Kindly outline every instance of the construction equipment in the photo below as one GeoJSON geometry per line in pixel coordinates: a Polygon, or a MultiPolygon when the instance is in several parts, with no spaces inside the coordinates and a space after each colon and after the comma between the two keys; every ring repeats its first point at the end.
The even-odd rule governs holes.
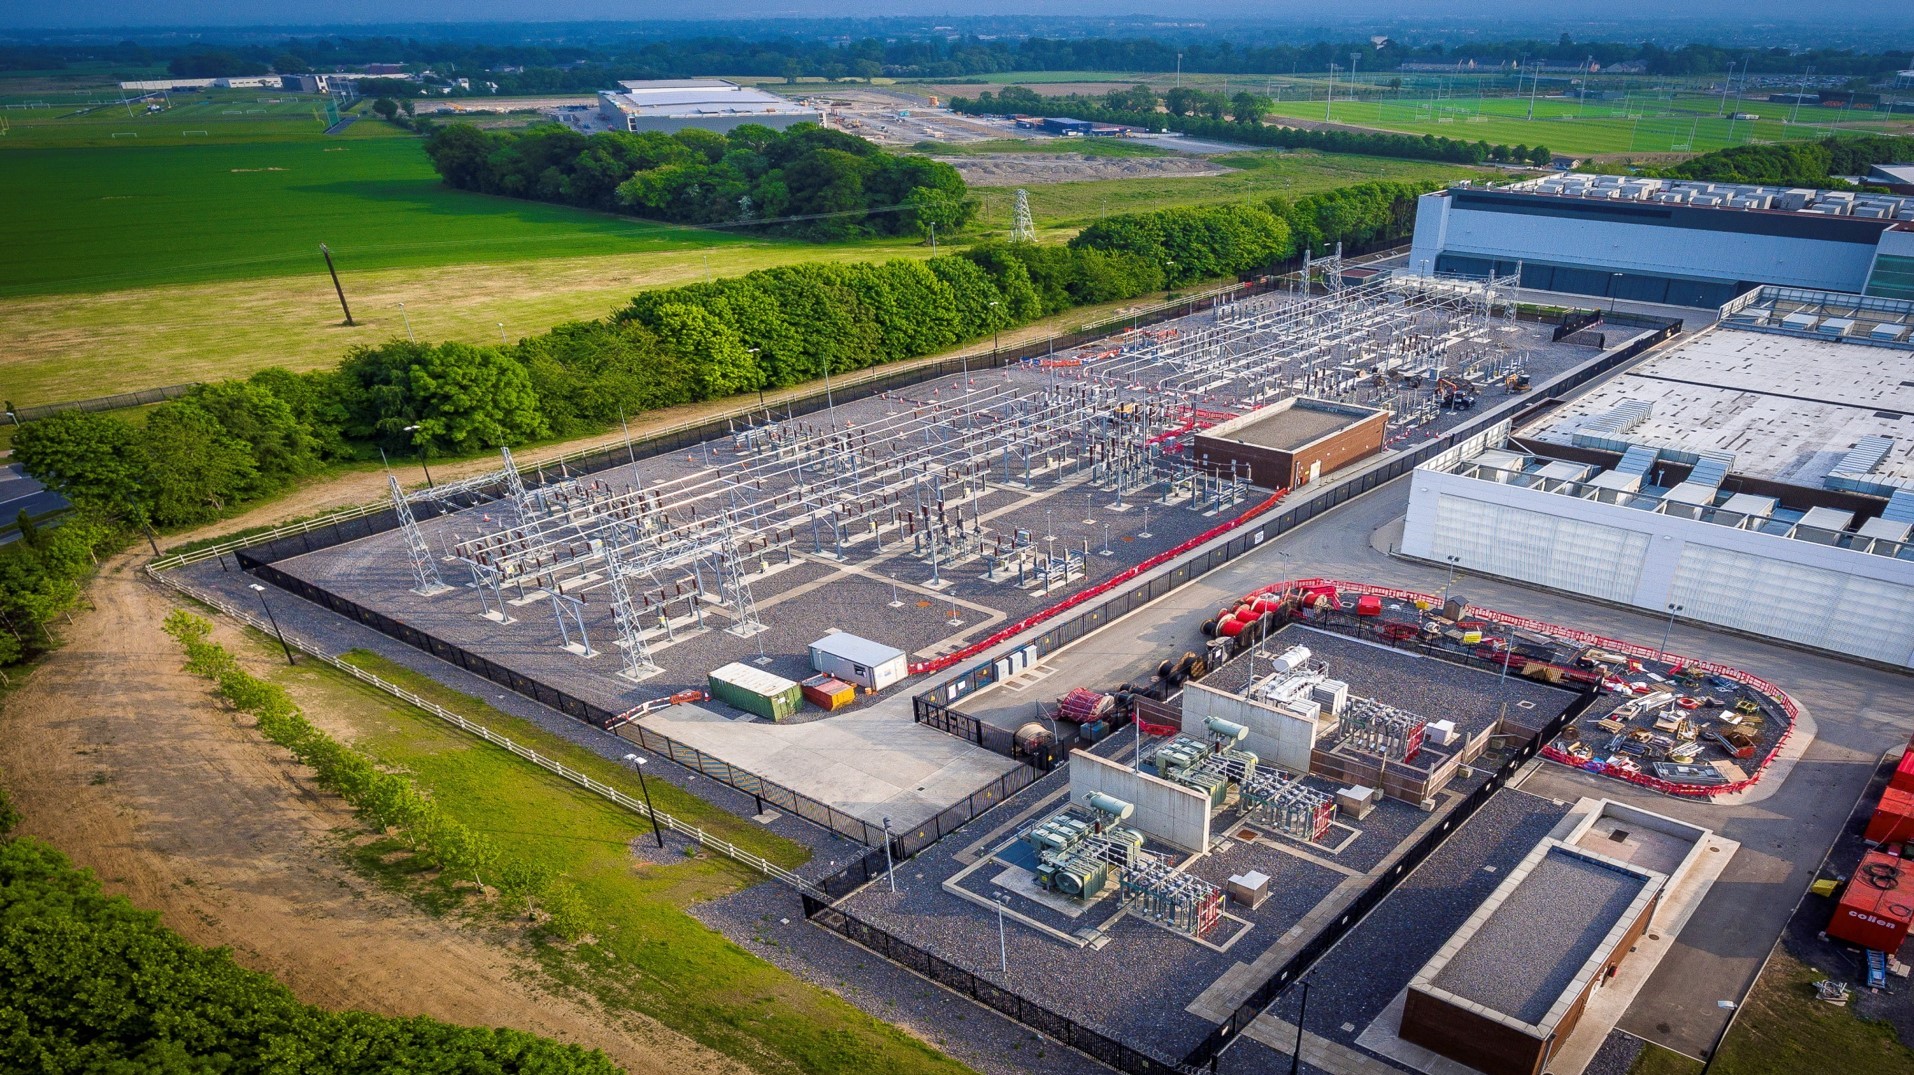
{"type": "Polygon", "coordinates": [[[650,713],[681,704],[692,704],[705,702],[711,700],[708,691],[693,688],[676,692],[663,698],[646,701],[611,718],[605,725],[605,730],[610,731],[637,720],[650,713]]]}
{"type": "Polygon", "coordinates": [[[1504,381],[1504,388],[1508,394],[1518,394],[1528,392],[1531,386],[1530,376],[1523,372],[1516,372],[1508,375],[1504,381]]]}

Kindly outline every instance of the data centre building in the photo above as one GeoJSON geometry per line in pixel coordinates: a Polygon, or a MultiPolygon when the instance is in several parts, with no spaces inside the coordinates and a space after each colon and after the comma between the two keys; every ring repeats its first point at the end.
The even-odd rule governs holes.
{"type": "Polygon", "coordinates": [[[1408,270],[1417,274],[1520,275],[1523,288],[1679,306],[1718,307],[1756,286],[1767,284],[1914,299],[1914,197],[1796,188],[1562,173],[1502,186],[1458,185],[1420,197],[1408,270]]]}
{"type": "Polygon", "coordinates": [[[1413,473],[1402,547],[1405,554],[1466,572],[1498,576],[1900,667],[1914,667],[1914,378],[1914,302],[1764,287],[1721,324],[1696,333],[1568,400],[1544,400],[1506,435],[1482,439],[1433,459],[1413,473]]]}

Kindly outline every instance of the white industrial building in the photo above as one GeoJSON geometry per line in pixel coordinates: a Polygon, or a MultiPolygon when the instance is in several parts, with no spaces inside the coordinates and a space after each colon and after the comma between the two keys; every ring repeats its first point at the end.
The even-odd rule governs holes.
{"type": "Polygon", "coordinates": [[[801,123],[823,123],[821,110],[754,87],[747,87],[722,79],[696,79],[636,81],[621,82],[619,90],[599,91],[599,122],[606,127],[634,132],[658,131],[669,133],[691,127],[723,133],[743,124],[758,124],[780,130],[801,123]]]}
{"type": "Polygon", "coordinates": [[[1914,341],[1914,303],[1764,287],[1727,320],[1630,369],[1501,440],[1440,456],[1414,473],[1402,550],[1411,556],[1900,666],[1914,666],[1914,341]]]}
{"type": "Polygon", "coordinates": [[[1914,197],[1636,177],[1562,173],[1502,186],[1482,187],[1465,183],[1420,197],[1409,265],[1412,272],[1482,276],[1520,273],[1525,288],[1688,306],[1719,306],[1754,287],[1766,284],[1914,299],[1914,197]]]}

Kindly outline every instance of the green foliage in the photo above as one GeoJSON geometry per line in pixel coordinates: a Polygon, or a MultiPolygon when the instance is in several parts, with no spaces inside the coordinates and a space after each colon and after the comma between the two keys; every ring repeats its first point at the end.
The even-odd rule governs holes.
{"type": "Polygon", "coordinates": [[[1837,176],[1865,174],[1873,165],[1909,159],[1914,153],[1914,137],[1849,136],[1828,138],[1817,142],[1794,142],[1731,147],[1705,154],[1659,170],[1641,169],[1639,174],[1707,181],[1848,189],[1853,185],[1837,176]]]}
{"type": "Polygon", "coordinates": [[[1154,99],[1144,102],[1144,87],[1097,96],[1073,95],[1044,98],[1020,87],[1009,87],[994,94],[986,90],[976,98],[954,97],[948,104],[954,111],[977,114],[1041,111],[1049,115],[1064,115],[1100,122],[1175,130],[1189,135],[1267,146],[1472,164],[1488,160],[1549,161],[1546,147],[1524,148],[1522,154],[1500,157],[1489,144],[1435,136],[1310,129],[1264,125],[1263,120],[1273,103],[1249,92],[1230,97],[1191,88],[1176,88],[1165,94],[1162,112],[1156,111],[1154,99]]]}
{"type": "Polygon", "coordinates": [[[0,1050],[19,1071],[294,1072],[318,1075],[396,1071],[469,1071],[611,1075],[618,1070],[603,1054],[509,1029],[455,1027],[426,1017],[394,1018],[359,1012],[332,1012],[300,1003],[273,978],[237,966],[227,949],[198,949],[159,923],[158,915],[103,892],[91,874],[74,868],[59,851],[32,838],[0,839],[0,998],[0,1050]]]}
{"type": "Polygon", "coordinates": [[[96,554],[116,541],[117,530],[94,508],[82,507],[64,516],[60,525],[39,530],[31,542],[20,540],[0,547],[0,666],[11,665],[51,647],[55,641],[48,625],[81,604],[83,582],[93,572],[96,554]]]}
{"type": "Polygon", "coordinates": [[[340,389],[348,420],[347,430],[354,436],[391,443],[401,442],[426,450],[473,452],[520,442],[549,432],[539,409],[537,396],[522,364],[494,347],[457,343],[429,344],[394,340],[380,346],[353,348],[340,367],[340,389]]]}
{"type": "Polygon", "coordinates": [[[261,733],[313,769],[320,785],[340,795],[368,821],[382,829],[397,833],[413,849],[443,869],[483,886],[486,873],[510,880],[512,893],[543,904],[549,916],[545,926],[568,940],[590,931],[589,913],[569,882],[551,876],[505,852],[491,839],[447,815],[406,776],[380,771],[369,757],[337,742],[306,718],[283,687],[247,673],[224,647],[210,640],[210,622],[186,610],[174,610],[162,625],[186,652],[185,670],[217,682],[220,694],[237,709],[255,715],[261,733]]]}
{"type": "Polygon", "coordinates": [[[20,812],[14,807],[4,782],[4,772],[0,770],[0,839],[4,839],[17,827],[22,819],[20,812]]]}
{"type": "Polygon", "coordinates": [[[956,231],[975,215],[975,206],[955,168],[920,156],[885,153],[862,138],[804,123],[782,131],[750,123],[723,134],[693,128],[675,133],[614,131],[590,136],[560,125],[541,125],[525,131],[485,131],[463,123],[437,129],[425,142],[426,153],[445,182],[452,187],[602,210],[685,224],[739,224],[821,240],[905,234],[934,225],[946,232],[956,231]]]}

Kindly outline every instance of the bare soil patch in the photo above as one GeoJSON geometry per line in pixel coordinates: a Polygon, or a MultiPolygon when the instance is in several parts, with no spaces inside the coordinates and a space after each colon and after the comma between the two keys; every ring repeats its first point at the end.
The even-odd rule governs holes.
{"type": "Polygon", "coordinates": [[[969,185],[995,187],[1118,179],[1217,176],[1233,170],[1203,159],[1191,157],[1154,157],[1112,158],[1075,154],[982,154],[973,156],[940,158],[957,169],[969,185]]]}
{"type": "MultiPolygon", "coordinates": [[[[470,930],[433,918],[394,894],[373,887],[342,864],[337,845],[362,828],[340,800],[311,786],[308,772],[249,728],[251,720],[218,704],[206,683],[179,671],[179,651],[158,627],[172,603],[135,572],[133,556],[121,556],[91,586],[96,608],[77,616],[65,647],[48,658],[0,710],[0,763],[29,833],[45,838],[100,876],[108,888],[160,913],[166,924],[199,945],[231,947],[240,963],[280,979],[307,1003],[399,1015],[423,1014],[466,1025],[509,1026],[600,1049],[631,1072],[736,1073],[741,1066],[643,1017],[608,1014],[533,984],[535,962],[470,930]]],[[[238,654],[251,651],[224,622],[217,629],[238,654]]]]}

